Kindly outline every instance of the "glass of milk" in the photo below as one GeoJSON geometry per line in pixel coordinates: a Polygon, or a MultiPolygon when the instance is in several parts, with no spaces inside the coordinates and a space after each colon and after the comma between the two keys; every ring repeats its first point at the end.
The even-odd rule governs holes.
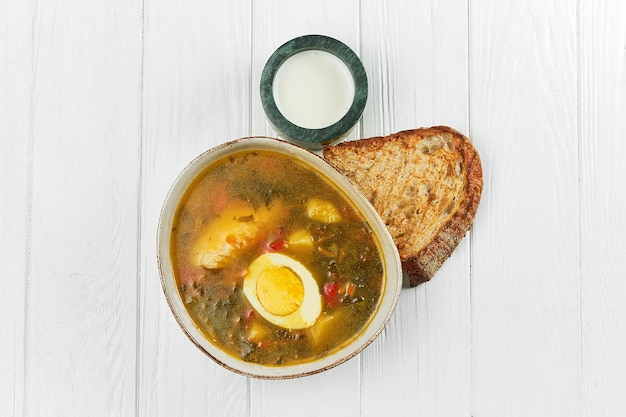
{"type": "Polygon", "coordinates": [[[346,45],[335,39],[320,35],[308,35],[290,40],[276,50],[266,64],[261,79],[261,99],[268,119],[281,136],[312,148],[319,148],[346,135],[354,126],[362,114],[367,98],[367,78],[362,63],[356,54],[346,45]]]}

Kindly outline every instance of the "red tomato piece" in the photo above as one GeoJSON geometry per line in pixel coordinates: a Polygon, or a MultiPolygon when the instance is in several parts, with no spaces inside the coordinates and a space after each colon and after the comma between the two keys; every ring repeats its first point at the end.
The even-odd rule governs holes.
{"type": "Polygon", "coordinates": [[[336,280],[331,282],[327,283],[323,286],[323,297],[326,304],[332,307],[336,305],[338,300],[339,284],[336,280]]]}
{"type": "Polygon", "coordinates": [[[278,229],[267,238],[265,245],[265,252],[276,252],[285,249],[287,246],[287,242],[284,236],[284,232],[282,229],[278,229]]]}
{"type": "Polygon", "coordinates": [[[268,251],[273,252],[279,251],[283,249],[287,246],[287,242],[283,239],[278,239],[268,244],[268,251]]]}

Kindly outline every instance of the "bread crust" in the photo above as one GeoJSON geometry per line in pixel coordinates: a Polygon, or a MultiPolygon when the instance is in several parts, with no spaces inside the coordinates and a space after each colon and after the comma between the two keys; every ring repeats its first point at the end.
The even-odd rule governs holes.
{"type": "MultiPolygon", "coordinates": [[[[446,259],[448,259],[470,228],[476,213],[481,197],[483,185],[482,165],[478,153],[468,138],[456,130],[446,126],[437,126],[403,131],[388,136],[367,138],[324,147],[323,152],[324,157],[341,172],[345,174],[353,183],[370,201],[388,226],[393,225],[393,237],[399,252],[403,268],[409,279],[409,285],[413,287],[431,279],[446,259]],[[414,156],[420,143],[440,135],[452,136],[454,144],[454,153],[462,161],[463,186],[452,198],[461,198],[453,210],[436,228],[427,242],[416,247],[415,239],[407,238],[405,234],[415,234],[414,222],[401,218],[403,214],[397,210],[391,210],[389,200],[394,198],[386,188],[390,184],[376,185],[377,178],[368,178],[369,172],[376,172],[372,169],[375,164],[388,163],[392,166],[401,163],[410,164],[415,161],[414,156]],[[361,158],[355,164],[353,155],[368,155],[368,158],[361,158]],[[389,153],[391,149],[403,158],[401,162],[397,161],[394,154],[389,153]],[[378,191],[385,197],[379,198],[378,191]],[[351,163],[346,162],[349,158],[351,163]]],[[[420,179],[414,179],[415,184],[401,184],[407,187],[416,187],[420,179]]]]}

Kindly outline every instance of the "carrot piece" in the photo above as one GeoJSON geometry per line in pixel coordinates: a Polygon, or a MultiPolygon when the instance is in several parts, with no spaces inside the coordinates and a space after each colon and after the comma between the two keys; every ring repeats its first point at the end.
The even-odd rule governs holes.
{"type": "Polygon", "coordinates": [[[350,297],[354,297],[355,290],[356,286],[351,282],[348,282],[346,285],[346,294],[350,297]]]}

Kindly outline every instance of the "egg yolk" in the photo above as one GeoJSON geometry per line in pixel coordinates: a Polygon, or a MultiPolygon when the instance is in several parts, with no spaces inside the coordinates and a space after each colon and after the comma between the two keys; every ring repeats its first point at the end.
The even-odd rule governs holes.
{"type": "Polygon", "coordinates": [[[292,270],[287,267],[281,266],[274,266],[265,269],[258,278],[256,287],[258,300],[269,313],[279,316],[284,316],[292,313],[300,307],[304,298],[304,287],[302,281],[292,270]]]}

